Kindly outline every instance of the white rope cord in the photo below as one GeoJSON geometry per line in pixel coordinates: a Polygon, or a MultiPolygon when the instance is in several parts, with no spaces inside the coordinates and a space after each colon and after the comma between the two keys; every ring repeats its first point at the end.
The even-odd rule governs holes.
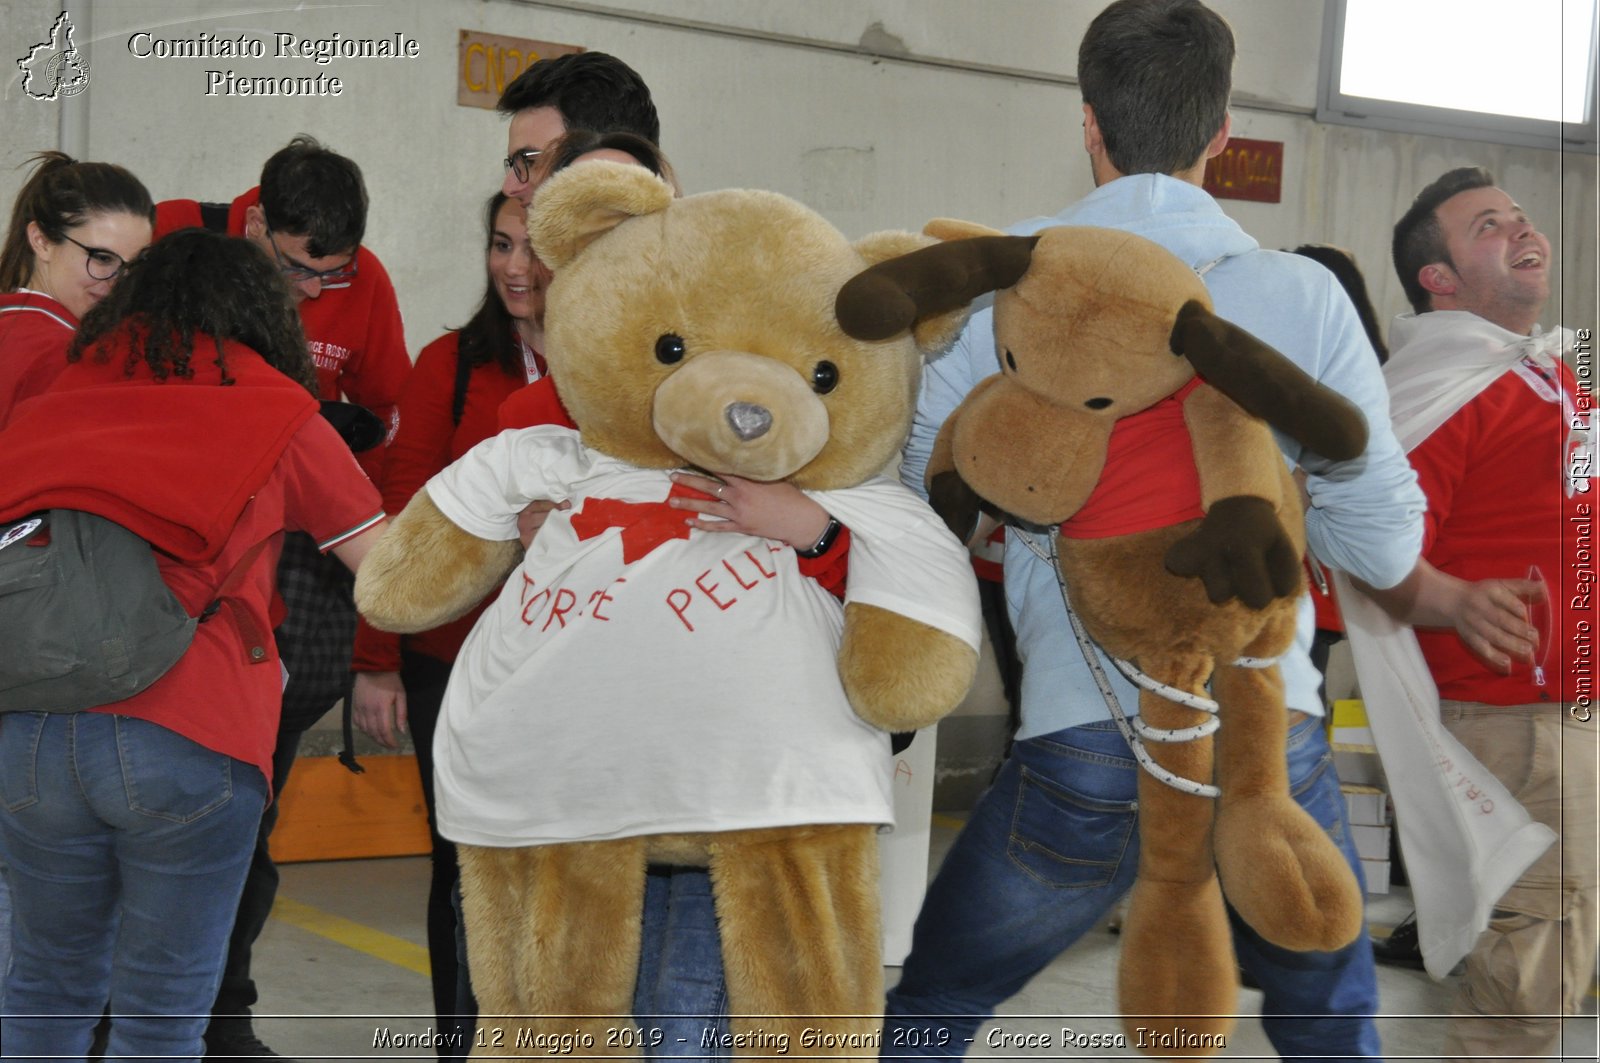
{"type": "Polygon", "coordinates": [[[1219,709],[1217,703],[1209,698],[1173,687],[1154,679],[1141,671],[1132,663],[1108,654],[1121,672],[1132,682],[1141,687],[1158,694],[1166,699],[1193,709],[1215,715],[1219,709]]]}
{"type": "MultiPolygon", "coordinates": [[[[1150,677],[1130,662],[1111,655],[1107,655],[1129,681],[1170,701],[1209,714],[1210,718],[1195,726],[1177,729],[1154,728],[1137,716],[1129,721],[1098,659],[1097,648],[1071,604],[1065,581],[1060,570],[1056,545],[1060,528],[1051,529],[1047,552],[1038,545],[1033,535],[1013,525],[1011,529],[1034,555],[1052,567],[1073,632],[1095,683],[1114,721],[1141,767],[1164,784],[1184,792],[1214,799],[1221,795],[1216,786],[1181,777],[1156,763],[1144,746],[1144,740],[1166,743],[1182,743],[1210,736],[1219,728],[1218,705],[1213,699],[1176,688],[1150,677]]],[[[1277,659],[1241,657],[1234,662],[1236,666],[1255,669],[1270,667],[1277,659]]],[[[1225,254],[1193,270],[1202,277],[1229,256],[1225,254]]]]}
{"type": "MultiPolygon", "coordinates": [[[[1052,532],[1047,553],[1040,548],[1029,533],[1013,528],[1030,551],[1050,565],[1054,573],[1071,626],[1087,665],[1112,718],[1141,768],[1166,785],[1193,795],[1214,799],[1220,796],[1220,791],[1216,786],[1188,779],[1165,768],[1156,762],[1145,747],[1141,737],[1144,732],[1166,733],[1145,726],[1141,720],[1129,721],[1104,670],[1099,663],[1095,646],[1076,612],[1072,609],[1064,578],[1060,572],[1055,543],[1056,532],[1052,532]]],[[[1118,667],[1128,672],[1130,680],[1137,682],[1134,676],[1143,674],[1125,662],[1118,661],[1118,667]]],[[[1214,717],[1208,723],[1213,731],[1219,722],[1214,717]]],[[[1151,738],[1157,741],[1193,739],[1171,739],[1151,738]]],[[[1166,685],[1148,680],[1158,688],[1166,685]]]]}

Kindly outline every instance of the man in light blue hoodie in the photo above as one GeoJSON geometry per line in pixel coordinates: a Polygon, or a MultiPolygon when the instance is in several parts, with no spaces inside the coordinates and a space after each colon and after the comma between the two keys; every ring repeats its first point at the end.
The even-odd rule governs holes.
{"type": "MultiPolygon", "coordinates": [[[[1118,0],[1093,20],[1079,51],[1085,142],[1097,189],[1057,215],[1021,222],[1009,231],[1027,235],[1055,225],[1096,225],[1135,231],[1177,254],[1204,278],[1219,314],[1257,335],[1365,411],[1371,435],[1366,455],[1352,462],[1331,463],[1278,436],[1286,460],[1306,473],[1308,537],[1319,559],[1382,589],[1431,574],[1418,566],[1424,500],[1389,424],[1387,395],[1376,357],[1349,300],[1329,272],[1311,260],[1260,248],[1200,187],[1206,162],[1227,144],[1234,41],[1226,22],[1195,0],[1118,0]]],[[[1136,763],[1069,628],[1055,571],[1010,534],[1005,559],[1006,592],[1023,659],[1022,721],[1012,753],[948,854],[922,908],[901,982],[888,994],[885,1054],[961,1055],[994,1009],[1103,918],[1132,884],[1137,866],[1136,763]]],[[[1365,936],[1337,953],[1293,953],[1268,944],[1234,916],[1234,942],[1240,964],[1263,990],[1263,1024],[1278,1052],[1299,1058],[1376,1057],[1380,1050],[1373,1019],[1378,1003],[1371,947],[1365,936]]],[[[1359,878],[1360,871],[1322,723],[1318,675],[1308,657],[1314,627],[1309,599],[1302,597],[1298,644],[1280,663],[1290,708],[1289,777],[1295,797],[1338,843],[1359,878]]],[[[901,475],[919,491],[933,441],[943,421],[980,380],[997,371],[991,309],[978,311],[952,350],[928,366],[901,475]]],[[[1137,705],[1134,689],[1101,654],[1098,663],[1124,706],[1137,705]]],[[[1482,640],[1483,617],[1464,610],[1458,623],[1482,640]]]]}

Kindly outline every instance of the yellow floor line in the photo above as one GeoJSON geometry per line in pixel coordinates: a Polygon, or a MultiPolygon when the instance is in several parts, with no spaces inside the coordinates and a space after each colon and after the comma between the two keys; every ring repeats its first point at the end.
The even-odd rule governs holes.
{"type": "Polygon", "coordinates": [[[430,974],[429,956],[427,948],[280,895],[275,901],[272,911],[273,918],[320,936],[341,945],[426,976],[430,974]]]}
{"type": "Polygon", "coordinates": [[[957,816],[945,813],[932,813],[931,820],[933,825],[944,828],[958,830],[965,824],[965,816],[957,816]]]}

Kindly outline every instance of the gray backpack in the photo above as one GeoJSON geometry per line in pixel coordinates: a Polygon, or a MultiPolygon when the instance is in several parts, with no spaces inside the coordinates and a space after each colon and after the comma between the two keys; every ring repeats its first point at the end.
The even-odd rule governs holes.
{"type": "Polygon", "coordinates": [[[151,545],[115,522],[80,510],[52,509],[0,526],[0,711],[77,712],[123,700],[147,688],[169,670],[189,647],[198,623],[207,618],[265,544],[258,544],[234,569],[216,598],[198,618],[189,615],[161,578],[151,545]]]}

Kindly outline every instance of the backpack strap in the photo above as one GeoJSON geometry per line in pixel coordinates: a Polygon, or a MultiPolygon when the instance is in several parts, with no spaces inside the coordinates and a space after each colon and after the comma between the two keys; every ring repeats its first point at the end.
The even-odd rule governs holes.
{"type": "MultiPolygon", "coordinates": [[[[240,557],[228,574],[212,599],[199,615],[198,620],[203,623],[218,611],[233,590],[237,588],[253,563],[259,558],[271,542],[270,538],[256,543],[240,557]]],[[[246,657],[249,664],[262,664],[272,657],[267,648],[270,636],[246,609],[230,609],[245,643],[246,657]]]]}
{"type": "Polygon", "coordinates": [[[469,358],[462,354],[458,346],[452,406],[452,423],[456,426],[460,425],[463,415],[473,367],[469,358]]]}
{"type": "Polygon", "coordinates": [[[231,204],[225,203],[203,203],[198,203],[202,227],[209,231],[226,234],[228,230],[228,225],[231,208],[231,204]]]}

